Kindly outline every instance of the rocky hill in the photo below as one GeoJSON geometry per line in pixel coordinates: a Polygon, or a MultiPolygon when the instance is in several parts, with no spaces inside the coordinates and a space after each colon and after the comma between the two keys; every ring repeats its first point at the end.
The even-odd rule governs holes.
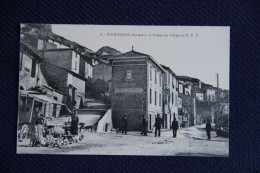
{"type": "Polygon", "coordinates": [[[108,46],[105,46],[101,48],[95,53],[101,56],[111,55],[114,56],[121,54],[121,52],[115,49],[108,46]]]}

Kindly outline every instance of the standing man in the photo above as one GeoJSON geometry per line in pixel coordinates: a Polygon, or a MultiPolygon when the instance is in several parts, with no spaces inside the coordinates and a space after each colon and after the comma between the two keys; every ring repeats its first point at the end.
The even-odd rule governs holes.
{"type": "Polygon", "coordinates": [[[122,118],[122,135],[123,133],[127,134],[127,115],[125,112],[124,115],[122,118]]]}
{"type": "Polygon", "coordinates": [[[211,133],[210,135],[211,128],[211,124],[209,120],[208,118],[206,125],[206,130],[208,138],[209,141],[211,138],[211,133]]]}
{"type": "Polygon", "coordinates": [[[174,116],[174,121],[172,122],[173,136],[174,137],[176,138],[177,132],[179,126],[178,122],[174,116]]]}
{"type": "Polygon", "coordinates": [[[78,135],[78,128],[79,118],[77,112],[76,108],[75,110],[74,108],[74,114],[71,114],[71,126],[70,131],[72,135],[78,135]]]}
{"type": "Polygon", "coordinates": [[[147,136],[147,124],[148,124],[146,119],[145,116],[146,115],[143,115],[142,122],[142,130],[141,135],[145,134],[143,135],[146,136],[147,136]]]}
{"type": "MultiPolygon", "coordinates": [[[[75,105],[73,111],[73,113],[66,105],[67,110],[69,113],[71,117],[70,133],[73,135],[78,135],[78,127],[79,119],[75,105]]],[[[67,135],[67,132],[66,133],[67,135]]]]}
{"type": "Polygon", "coordinates": [[[157,135],[157,130],[158,132],[158,137],[160,137],[160,130],[162,122],[162,121],[159,114],[157,114],[157,116],[155,120],[155,138],[157,135]]]}

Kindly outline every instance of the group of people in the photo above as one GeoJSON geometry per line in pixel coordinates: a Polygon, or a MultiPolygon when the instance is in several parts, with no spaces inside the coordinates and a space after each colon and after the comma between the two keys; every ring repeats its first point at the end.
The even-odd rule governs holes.
{"type": "MultiPolygon", "coordinates": [[[[161,119],[159,114],[157,114],[157,118],[156,116],[154,127],[155,127],[155,137],[157,137],[157,132],[158,134],[158,138],[160,135],[160,131],[162,123],[162,119],[161,119]]],[[[146,117],[144,116],[146,115],[142,115],[142,119],[141,124],[142,128],[141,129],[141,135],[147,136],[148,128],[148,122],[146,117]]],[[[127,134],[127,115],[125,112],[124,115],[122,118],[122,134],[127,134]]],[[[176,137],[177,135],[177,131],[179,127],[178,121],[177,121],[175,117],[174,120],[172,123],[173,137],[177,138],[176,137]]]]}
{"type": "MultiPolygon", "coordinates": [[[[40,145],[44,145],[43,135],[44,131],[44,130],[43,126],[46,125],[46,119],[43,117],[45,117],[40,111],[38,106],[36,106],[35,109],[34,114],[32,118],[31,124],[31,128],[30,143],[34,146],[40,145]]],[[[74,112],[73,112],[68,109],[68,111],[71,117],[70,132],[71,135],[78,135],[78,129],[79,119],[76,108],[75,110],[74,108],[74,112]]]]}
{"type": "MultiPolygon", "coordinates": [[[[161,118],[159,114],[157,114],[157,118],[156,116],[154,127],[155,127],[155,137],[157,137],[157,133],[159,138],[160,136],[160,132],[162,123],[163,123],[161,118]]],[[[142,121],[141,125],[142,125],[141,135],[147,136],[148,126],[148,122],[145,116],[146,115],[142,115],[142,121]]],[[[177,136],[177,132],[179,128],[179,124],[175,117],[174,116],[174,120],[173,120],[171,125],[173,134],[173,137],[176,138],[177,136]]],[[[127,115],[125,112],[124,115],[122,118],[122,134],[127,134],[127,115]]],[[[209,120],[208,120],[206,124],[206,130],[209,141],[211,138],[211,133],[210,135],[211,128],[211,124],[209,120]]]]}

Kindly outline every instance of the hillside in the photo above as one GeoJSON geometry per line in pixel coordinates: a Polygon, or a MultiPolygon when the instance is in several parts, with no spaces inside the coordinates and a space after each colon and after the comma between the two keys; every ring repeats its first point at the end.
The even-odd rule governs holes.
{"type": "Polygon", "coordinates": [[[115,56],[121,54],[121,52],[115,49],[108,46],[105,46],[101,48],[95,53],[102,56],[109,55],[115,56]]]}

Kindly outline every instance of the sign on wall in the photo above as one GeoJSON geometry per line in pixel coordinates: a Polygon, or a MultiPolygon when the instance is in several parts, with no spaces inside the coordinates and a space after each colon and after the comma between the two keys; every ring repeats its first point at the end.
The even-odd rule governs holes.
{"type": "Polygon", "coordinates": [[[115,93],[142,93],[143,92],[143,88],[115,88],[115,93]]]}

